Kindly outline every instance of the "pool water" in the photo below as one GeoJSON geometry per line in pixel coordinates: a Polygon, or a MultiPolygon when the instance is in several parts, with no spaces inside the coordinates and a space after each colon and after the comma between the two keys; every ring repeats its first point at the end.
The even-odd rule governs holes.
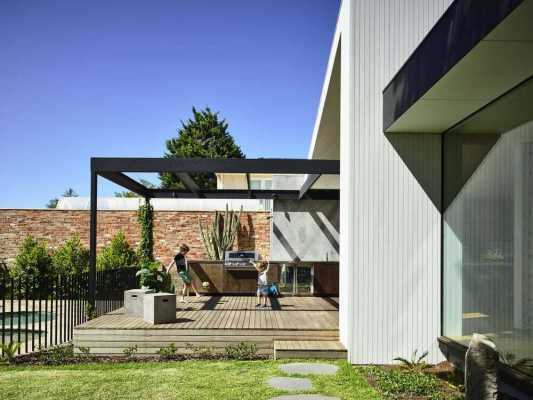
{"type": "Polygon", "coordinates": [[[38,326],[40,318],[41,324],[53,319],[53,313],[49,312],[40,312],[22,311],[20,312],[12,312],[0,313],[0,330],[2,327],[2,323],[7,328],[11,326],[11,322],[14,327],[25,327],[26,325],[31,326],[33,321],[38,326]]]}

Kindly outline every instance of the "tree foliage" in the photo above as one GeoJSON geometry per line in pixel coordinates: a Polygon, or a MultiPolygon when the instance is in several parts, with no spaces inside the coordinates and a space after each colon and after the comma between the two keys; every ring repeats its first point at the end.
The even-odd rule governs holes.
{"type": "Polygon", "coordinates": [[[64,243],[64,244],[55,251],[52,257],[52,261],[55,271],[60,274],[67,274],[72,275],[88,271],[89,265],[89,250],[83,246],[79,236],[75,235],[64,243]]]}
{"type": "Polygon", "coordinates": [[[16,282],[20,282],[22,289],[32,287],[33,284],[39,285],[44,284],[46,280],[54,277],[55,273],[53,267],[52,260],[47,247],[45,243],[36,239],[32,235],[25,238],[20,247],[13,266],[10,270],[10,274],[14,278],[16,282]]]}
{"type": "Polygon", "coordinates": [[[97,269],[112,269],[135,266],[137,259],[135,252],[127,241],[123,233],[119,231],[112,239],[108,246],[105,247],[97,257],[97,269]]]}
{"type": "MultiPolygon", "coordinates": [[[[63,194],[62,197],[78,197],[78,196],[77,192],[73,189],[69,187],[63,194]]],[[[59,200],[58,198],[52,198],[54,199],[50,199],[46,205],[46,208],[56,208],[59,200]]]]}
{"type": "MultiPolygon", "coordinates": [[[[182,123],[181,127],[178,131],[178,136],[170,139],[166,142],[167,151],[164,156],[167,158],[246,158],[239,146],[235,143],[234,139],[228,130],[228,124],[225,119],[221,119],[218,112],[212,112],[209,107],[199,111],[193,107],[193,117],[182,123]]],[[[208,173],[199,173],[190,175],[200,188],[216,188],[216,175],[208,173]]],[[[161,185],[164,188],[172,188],[177,189],[184,188],[183,184],[175,174],[171,173],[160,173],[161,185]]]]}

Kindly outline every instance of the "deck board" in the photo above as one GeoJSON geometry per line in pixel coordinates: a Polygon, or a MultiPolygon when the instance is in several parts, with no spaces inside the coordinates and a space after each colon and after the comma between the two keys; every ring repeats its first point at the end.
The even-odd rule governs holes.
{"type": "MultiPolygon", "coordinates": [[[[158,347],[174,343],[181,352],[191,351],[188,343],[195,345],[203,344],[222,350],[227,344],[243,342],[254,343],[262,354],[272,354],[274,349],[274,341],[314,341],[318,340],[334,341],[338,340],[338,318],[337,299],[313,297],[285,297],[273,300],[266,308],[257,308],[255,296],[220,296],[212,297],[191,298],[187,303],[177,303],[176,322],[165,324],[151,325],[138,317],[125,316],[122,308],[77,326],[74,330],[74,347],[89,347],[93,353],[110,354],[120,354],[125,347],[136,344],[139,348],[139,353],[154,353],[158,347]]],[[[302,347],[304,342],[295,345],[302,347]]]]}

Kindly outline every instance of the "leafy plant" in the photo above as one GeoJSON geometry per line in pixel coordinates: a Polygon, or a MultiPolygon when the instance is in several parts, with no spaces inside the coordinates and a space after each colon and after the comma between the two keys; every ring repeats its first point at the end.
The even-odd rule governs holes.
{"type": "Polygon", "coordinates": [[[74,348],[72,344],[68,344],[66,345],[55,346],[48,349],[41,349],[37,354],[37,359],[42,363],[49,365],[59,365],[67,363],[74,358],[74,348]]]}
{"type": "Polygon", "coordinates": [[[78,350],[86,357],[90,357],[90,355],[91,349],[88,347],[78,347],[78,350]]]}
{"type": "Polygon", "coordinates": [[[161,348],[158,352],[161,358],[166,359],[170,359],[176,356],[177,351],[177,347],[173,342],[169,345],[161,348]]]}
{"type": "Polygon", "coordinates": [[[137,252],[138,259],[141,264],[149,263],[154,261],[153,250],[154,243],[153,240],[153,208],[148,199],[146,199],[144,204],[140,205],[138,212],[138,221],[140,225],[141,236],[137,252]]]}
{"type": "Polygon", "coordinates": [[[89,250],[83,246],[79,236],[75,235],[55,251],[52,257],[52,263],[56,272],[62,274],[68,274],[72,275],[81,273],[82,272],[87,272],[89,267],[89,250]]]}
{"type": "Polygon", "coordinates": [[[440,400],[446,398],[442,391],[441,384],[437,378],[431,375],[426,374],[420,371],[409,369],[385,369],[378,367],[370,367],[368,370],[370,378],[376,382],[379,388],[387,399],[395,399],[406,396],[427,396],[427,398],[434,400],[440,400]]]}
{"type": "Polygon", "coordinates": [[[27,287],[31,287],[34,282],[37,286],[36,291],[40,294],[44,289],[47,281],[52,279],[55,274],[53,269],[52,260],[45,244],[31,236],[27,236],[21,245],[13,267],[10,270],[10,274],[16,281],[20,280],[21,290],[25,291],[27,287]]]}
{"type": "Polygon", "coordinates": [[[137,262],[136,254],[127,241],[123,233],[119,231],[112,239],[108,246],[107,245],[97,257],[97,267],[100,269],[114,269],[134,266],[137,262]]]}
{"type": "Polygon", "coordinates": [[[97,317],[97,313],[95,307],[92,305],[88,303],[87,304],[85,307],[85,310],[88,321],[89,320],[95,319],[97,317]]]}
{"type": "Polygon", "coordinates": [[[123,353],[127,358],[131,358],[135,356],[138,350],[138,346],[136,345],[132,345],[134,346],[130,346],[123,349],[123,353]]]}
{"type": "Polygon", "coordinates": [[[199,346],[188,343],[187,342],[187,347],[192,353],[195,358],[204,359],[211,359],[215,358],[216,354],[213,346],[209,346],[199,345],[199,346]]]}
{"type": "Polygon", "coordinates": [[[166,286],[171,285],[170,275],[168,273],[161,271],[161,264],[158,262],[149,262],[144,264],[140,270],[136,274],[139,280],[141,287],[147,287],[156,291],[161,291],[165,285],[166,286]]]}
{"type": "Polygon", "coordinates": [[[235,213],[233,210],[229,211],[227,203],[225,213],[216,212],[213,221],[211,225],[204,228],[201,222],[200,218],[198,218],[198,223],[201,236],[208,255],[213,260],[223,260],[225,255],[225,251],[231,249],[237,235],[240,225],[240,216],[242,212],[242,205],[239,212],[235,213]]]}
{"type": "MultiPolygon", "coordinates": [[[[245,158],[243,153],[228,130],[228,123],[223,119],[219,119],[219,114],[211,111],[208,107],[203,110],[197,110],[194,106],[192,110],[193,118],[182,123],[182,127],[178,131],[178,136],[166,141],[167,152],[165,154],[165,158],[245,158]]],[[[191,177],[197,185],[201,188],[211,189],[216,188],[216,176],[212,173],[192,173],[191,177]]],[[[163,188],[183,189],[184,186],[178,175],[168,172],[160,174],[161,184],[163,188]]]]}
{"type": "Polygon", "coordinates": [[[428,368],[428,364],[423,360],[428,356],[428,351],[426,351],[419,356],[417,354],[419,350],[415,350],[412,354],[410,360],[401,357],[397,357],[392,360],[399,361],[404,368],[411,370],[417,371],[421,371],[428,368]]]}
{"type": "Polygon", "coordinates": [[[8,343],[0,344],[0,349],[2,353],[2,359],[8,362],[8,363],[12,363],[14,360],[18,350],[20,349],[22,343],[18,342],[11,341],[8,343]]]}
{"type": "Polygon", "coordinates": [[[227,357],[231,359],[242,360],[248,360],[253,359],[257,352],[257,347],[255,343],[248,343],[242,342],[236,345],[229,345],[225,347],[225,353],[227,357]]]}

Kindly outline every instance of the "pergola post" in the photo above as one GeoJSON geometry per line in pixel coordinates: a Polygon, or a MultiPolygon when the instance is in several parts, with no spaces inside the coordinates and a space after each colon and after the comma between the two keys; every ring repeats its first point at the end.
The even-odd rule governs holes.
{"type": "Polygon", "coordinates": [[[90,239],[89,237],[90,245],[89,271],[88,300],[89,304],[94,307],[96,298],[96,264],[97,242],[97,191],[98,175],[91,164],[91,182],[90,205],[90,239]]]}

